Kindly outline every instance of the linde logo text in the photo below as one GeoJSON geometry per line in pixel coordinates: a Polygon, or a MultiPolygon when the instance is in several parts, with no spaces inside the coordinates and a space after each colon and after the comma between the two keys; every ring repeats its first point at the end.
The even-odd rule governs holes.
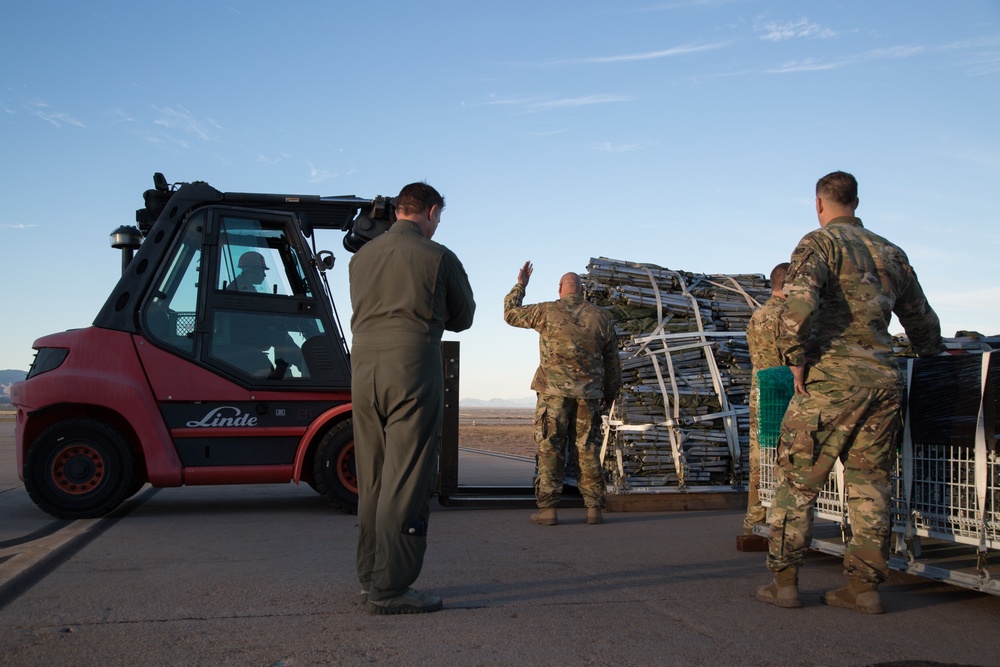
{"type": "Polygon", "coordinates": [[[233,406],[222,406],[212,410],[208,413],[199,421],[188,421],[186,426],[191,428],[208,427],[251,427],[257,425],[257,418],[252,416],[248,413],[243,413],[240,409],[233,406]]]}

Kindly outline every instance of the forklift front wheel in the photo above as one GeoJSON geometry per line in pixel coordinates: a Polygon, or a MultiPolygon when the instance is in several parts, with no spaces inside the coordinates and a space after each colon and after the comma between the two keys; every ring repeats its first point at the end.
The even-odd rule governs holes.
{"type": "Polygon", "coordinates": [[[41,509],[58,518],[77,519],[103,516],[114,509],[124,501],[132,485],[134,461],[129,447],[118,432],[103,422],[91,419],[73,419],[53,425],[43,432],[27,452],[25,464],[25,485],[30,497],[41,509]]]}
{"type": "Polygon", "coordinates": [[[358,496],[358,485],[352,422],[346,420],[332,427],[321,439],[316,449],[314,460],[314,477],[316,490],[334,507],[349,513],[357,512],[358,496]]]}

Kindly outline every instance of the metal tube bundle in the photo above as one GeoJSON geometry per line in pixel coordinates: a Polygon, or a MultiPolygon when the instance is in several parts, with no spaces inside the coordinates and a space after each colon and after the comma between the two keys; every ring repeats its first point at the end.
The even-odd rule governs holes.
{"type": "Polygon", "coordinates": [[[740,485],[748,483],[749,394],[751,366],[744,332],[752,312],[770,296],[769,283],[763,275],[709,275],[669,270],[659,266],[603,258],[591,259],[584,277],[587,299],[608,309],[618,331],[624,383],[608,423],[608,443],[603,452],[611,489],[617,492],[659,491],[671,487],[682,489],[740,485]]]}

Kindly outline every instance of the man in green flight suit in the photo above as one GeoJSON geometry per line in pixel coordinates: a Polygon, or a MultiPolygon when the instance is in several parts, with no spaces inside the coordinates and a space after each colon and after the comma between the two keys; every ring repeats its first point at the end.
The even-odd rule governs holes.
{"type": "Polygon", "coordinates": [[[396,219],[388,231],[362,246],[350,261],[349,273],[352,308],[352,400],[359,495],[357,568],[367,612],[374,614],[429,613],[443,608],[442,598],[410,589],[422,569],[432,494],[436,480],[442,432],[444,393],[441,342],[443,331],[463,331],[471,326],[476,308],[471,287],[463,265],[452,251],[431,240],[440,222],[445,199],[427,183],[413,183],[404,187],[397,198],[396,219]]]}
{"type": "Polygon", "coordinates": [[[519,271],[517,283],[506,296],[504,302],[504,320],[512,326],[539,331],[540,364],[530,386],[537,394],[534,432],[538,448],[535,493],[539,511],[531,517],[532,522],[541,525],[558,525],[557,508],[562,493],[567,439],[574,442],[578,458],[579,475],[578,486],[587,508],[587,524],[601,524],[606,503],[605,484],[601,474],[597,447],[600,440],[601,416],[615,398],[621,384],[621,368],[616,336],[608,313],[602,308],[584,300],[581,277],[575,273],[566,273],[559,282],[559,300],[521,306],[533,268],[529,260],[519,271]]]}
{"type": "Polygon", "coordinates": [[[816,210],[820,228],[804,236],[793,253],[784,289],[786,300],[778,344],[793,375],[795,392],[784,418],[777,453],[775,494],[770,517],[770,548],[766,564],[775,580],[757,591],[756,599],[784,608],[800,607],[797,572],[811,543],[815,501],[838,457],[844,464],[852,536],[845,546],[844,570],[848,586],[824,593],[825,604],[871,614],[885,612],[876,588],[888,575],[890,470],[902,428],[903,377],[893,360],[892,340],[887,328],[894,313],[918,355],[930,357],[943,351],[939,319],[930,306],[903,250],[865,228],[854,214],[859,204],[857,182],[853,175],[838,171],[821,178],[816,185],[816,210]]]}

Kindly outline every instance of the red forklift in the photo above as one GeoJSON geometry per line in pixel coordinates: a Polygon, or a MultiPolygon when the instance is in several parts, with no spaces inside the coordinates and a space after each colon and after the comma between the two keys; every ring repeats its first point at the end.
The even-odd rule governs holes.
{"type": "MultiPolygon", "coordinates": [[[[316,229],[341,230],[345,249],[352,253],[395,221],[394,199],[220,192],[203,181],[170,185],[159,172],[136,215],[137,226],[122,226],[111,235],[112,247],[122,250],[122,276],[91,326],[41,337],[33,344],[36,354],[26,380],[12,385],[11,398],[16,410],[17,469],[33,502],[56,518],[94,518],[111,512],[148,483],[155,487],[198,485],[306,482],[336,508],[353,513],[357,506],[348,349],[326,279],[334,254],[316,249],[316,229]]],[[[441,496],[457,491],[458,342],[444,343],[446,399],[441,496]]]]}

